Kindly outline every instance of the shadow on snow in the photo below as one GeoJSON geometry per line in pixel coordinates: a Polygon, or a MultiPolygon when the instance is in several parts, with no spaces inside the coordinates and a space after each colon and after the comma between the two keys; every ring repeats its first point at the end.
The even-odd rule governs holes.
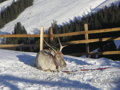
{"type": "Polygon", "coordinates": [[[17,56],[21,62],[23,62],[27,65],[29,65],[33,67],[35,66],[35,56],[33,56],[26,54],[21,54],[23,55],[19,55],[17,56]]]}
{"type": "Polygon", "coordinates": [[[19,86],[13,84],[12,82],[11,84],[11,81],[16,83],[19,82],[30,84],[32,85],[33,84],[43,85],[47,85],[53,87],[57,87],[55,86],[61,87],[70,88],[74,88],[79,89],[77,88],[82,89],[86,89],[99,90],[99,89],[88,84],[82,83],[78,81],[70,80],[69,80],[65,78],[61,78],[65,81],[50,81],[36,80],[22,78],[8,75],[0,75],[0,81],[3,81],[1,82],[0,83],[2,84],[7,87],[8,87],[12,90],[19,90],[21,89],[17,87],[19,86]]]}
{"type": "MultiPolygon", "coordinates": [[[[37,57],[33,56],[27,54],[24,54],[16,56],[18,57],[20,61],[24,62],[24,63],[33,67],[35,66],[35,58],[37,57]]],[[[74,62],[78,65],[91,65],[91,64],[84,61],[72,58],[64,56],[66,57],[64,57],[65,61],[72,62],[74,62]]]]}
{"type": "Polygon", "coordinates": [[[68,57],[65,56],[64,59],[69,62],[74,62],[78,65],[93,65],[84,61],[72,58],[68,57]]]}

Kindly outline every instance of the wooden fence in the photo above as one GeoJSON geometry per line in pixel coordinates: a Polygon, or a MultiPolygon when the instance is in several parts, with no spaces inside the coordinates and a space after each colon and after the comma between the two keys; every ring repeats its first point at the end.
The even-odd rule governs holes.
{"type": "MultiPolygon", "coordinates": [[[[88,24],[85,24],[84,27],[84,31],[74,32],[66,33],[58,34],[54,34],[52,28],[50,30],[50,35],[44,34],[43,37],[46,37],[51,39],[49,40],[54,40],[54,38],[59,37],[75,36],[78,35],[85,35],[85,40],[78,40],[66,42],[63,44],[80,44],[85,43],[86,45],[86,53],[81,53],[84,54],[100,54],[105,55],[116,54],[120,54],[120,51],[110,51],[100,52],[94,53],[89,51],[89,43],[100,42],[102,42],[110,40],[120,40],[120,37],[113,38],[113,37],[102,38],[98,39],[100,38],[93,39],[89,39],[89,34],[105,33],[120,31],[120,28],[111,28],[107,29],[91,30],[89,32],[88,28],[88,24]]],[[[17,37],[15,38],[20,37],[42,37],[38,34],[31,34],[33,35],[29,34],[16,34],[12,35],[0,35],[0,37],[5,37],[3,38],[10,37],[17,37]]],[[[27,47],[34,46],[34,44],[32,45],[14,44],[0,44],[0,47],[4,48],[9,47],[22,47],[20,46],[24,47],[27,47]]],[[[40,28],[43,29],[45,28],[40,28]]],[[[42,48],[41,46],[40,48],[42,48]]]]}

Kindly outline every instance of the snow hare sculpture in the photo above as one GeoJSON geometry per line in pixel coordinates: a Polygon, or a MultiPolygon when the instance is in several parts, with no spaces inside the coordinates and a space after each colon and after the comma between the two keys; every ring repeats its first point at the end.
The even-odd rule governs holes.
{"type": "Polygon", "coordinates": [[[63,69],[66,65],[65,60],[64,62],[64,57],[61,51],[63,47],[60,42],[60,41],[59,39],[60,46],[60,50],[58,51],[53,48],[45,41],[45,42],[47,45],[48,47],[49,45],[49,50],[45,50],[45,49],[40,51],[37,55],[36,60],[36,67],[41,70],[46,71],[59,71],[63,69]]]}

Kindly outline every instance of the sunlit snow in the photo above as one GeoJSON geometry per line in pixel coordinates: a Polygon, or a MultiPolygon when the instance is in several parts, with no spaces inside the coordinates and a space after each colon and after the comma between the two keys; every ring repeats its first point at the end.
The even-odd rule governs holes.
{"type": "Polygon", "coordinates": [[[62,72],[46,72],[36,69],[35,65],[34,67],[35,61],[36,53],[19,52],[15,51],[4,50],[0,49],[0,90],[49,90],[47,89],[52,90],[119,90],[120,86],[120,61],[114,61],[103,58],[99,59],[83,58],[69,56],[65,56],[65,60],[67,64],[67,67],[63,69],[66,70],[72,71],[79,70],[70,74],[69,74],[62,72]],[[106,68],[108,69],[98,70],[93,70],[98,68],[106,68]],[[91,69],[88,71],[81,71],[81,69],[91,69]]]}

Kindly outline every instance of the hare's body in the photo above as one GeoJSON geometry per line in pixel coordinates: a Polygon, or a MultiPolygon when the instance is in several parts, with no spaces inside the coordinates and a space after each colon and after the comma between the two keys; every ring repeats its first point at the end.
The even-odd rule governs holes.
{"type": "Polygon", "coordinates": [[[63,54],[60,52],[59,51],[55,53],[54,51],[50,50],[44,50],[40,51],[37,55],[36,60],[36,67],[39,69],[46,71],[60,71],[64,66],[65,68],[66,64],[64,60],[63,54]]]}

